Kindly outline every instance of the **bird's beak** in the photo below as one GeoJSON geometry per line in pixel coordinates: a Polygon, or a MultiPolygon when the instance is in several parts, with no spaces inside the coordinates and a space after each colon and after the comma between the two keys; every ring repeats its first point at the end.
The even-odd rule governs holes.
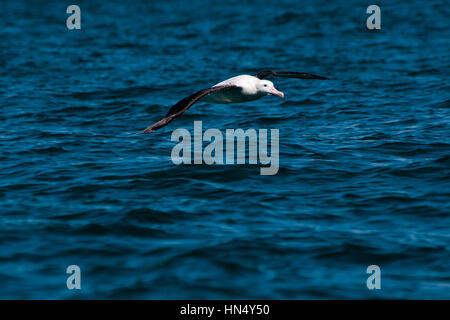
{"type": "Polygon", "coordinates": [[[284,93],[280,91],[278,91],[278,90],[274,88],[270,90],[270,94],[281,97],[282,98],[284,98],[284,93]]]}

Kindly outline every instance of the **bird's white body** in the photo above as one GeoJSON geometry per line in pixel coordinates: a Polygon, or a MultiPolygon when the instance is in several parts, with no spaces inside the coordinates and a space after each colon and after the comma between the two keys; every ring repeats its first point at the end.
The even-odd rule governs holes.
{"type": "Polygon", "coordinates": [[[213,87],[233,85],[237,87],[229,90],[217,91],[203,98],[202,100],[213,103],[232,103],[256,100],[268,94],[273,94],[284,98],[284,94],[274,88],[273,83],[267,80],[262,80],[256,77],[249,75],[242,75],[233,77],[223,81],[213,86],[213,87]]]}

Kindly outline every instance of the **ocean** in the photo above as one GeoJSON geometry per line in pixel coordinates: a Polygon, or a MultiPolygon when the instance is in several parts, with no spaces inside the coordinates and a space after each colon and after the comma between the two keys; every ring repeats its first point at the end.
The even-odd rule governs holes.
{"type": "Polygon", "coordinates": [[[422,299],[450,299],[450,67],[450,8],[447,1],[314,1],[267,0],[263,1],[86,1],[2,1],[0,13],[0,299],[422,299]],[[202,121],[203,129],[279,129],[279,171],[273,175],[260,175],[260,164],[174,164],[170,155],[177,142],[170,139],[173,131],[181,127],[193,133],[194,121],[202,121]],[[227,104],[197,103],[178,119],[156,132],[141,135],[139,131],[162,118],[173,104],[192,93],[239,74],[254,74],[265,69],[308,72],[331,78],[327,81],[280,78],[269,78],[286,95],[284,100],[272,96],[245,103],[227,104]],[[81,29],[69,30],[66,25],[68,4],[77,4],[81,11],[81,29]],[[368,30],[366,8],[373,3],[381,8],[381,29],[368,30]],[[68,267],[79,266],[81,289],[68,290],[68,267]],[[381,289],[368,289],[368,266],[379,266],[381,289]]]}

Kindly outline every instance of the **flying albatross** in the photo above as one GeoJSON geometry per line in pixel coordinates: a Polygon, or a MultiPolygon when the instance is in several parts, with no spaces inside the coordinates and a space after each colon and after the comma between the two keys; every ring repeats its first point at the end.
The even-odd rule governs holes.
{"type": "Polygon", "coordinates": [[[228,103],[245,102],[255,100],[267,95],[275,95],[284,98],[284,93],[277,90],[272,82],[264,79],[270,76],[305,79],[311,79],[328,80],[328,78],[307,73],[283,71],[273,71],[269,70],[260,72],[254,75],[242,75],[230,78],[217,84],[212,87],[198,91],[191,95],[181,100],[170,108],[170,110],[164,118],[143,130],[141,133],[146,133],[155,131],[165,126],[176,118],[180,116],[199,100],[215,103],[228,103]]]}

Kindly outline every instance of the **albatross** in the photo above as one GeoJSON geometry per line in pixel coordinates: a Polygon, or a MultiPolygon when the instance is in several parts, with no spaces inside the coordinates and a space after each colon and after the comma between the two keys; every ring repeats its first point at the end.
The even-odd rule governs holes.
{"type": "Polygon", "coordinates": [[[140,133],[147,133],[155,131],[165,126],[181,115],[197,102],[201,100],[206,102],[223,104],[244,102],[256,100],[267,95],[273,95],[284,99],[284,93],[276,89],[271,81],[263,79],[271,76],[291,78],[329,80],[328,78],[308,73],[284,71],[278,71],[266,70],[253,75],[241,75],[230,78],[217,84],[212,87],[200,90],[181,100],[171,107],[166,116],[157,122],[146,128],[140,133]]]}

